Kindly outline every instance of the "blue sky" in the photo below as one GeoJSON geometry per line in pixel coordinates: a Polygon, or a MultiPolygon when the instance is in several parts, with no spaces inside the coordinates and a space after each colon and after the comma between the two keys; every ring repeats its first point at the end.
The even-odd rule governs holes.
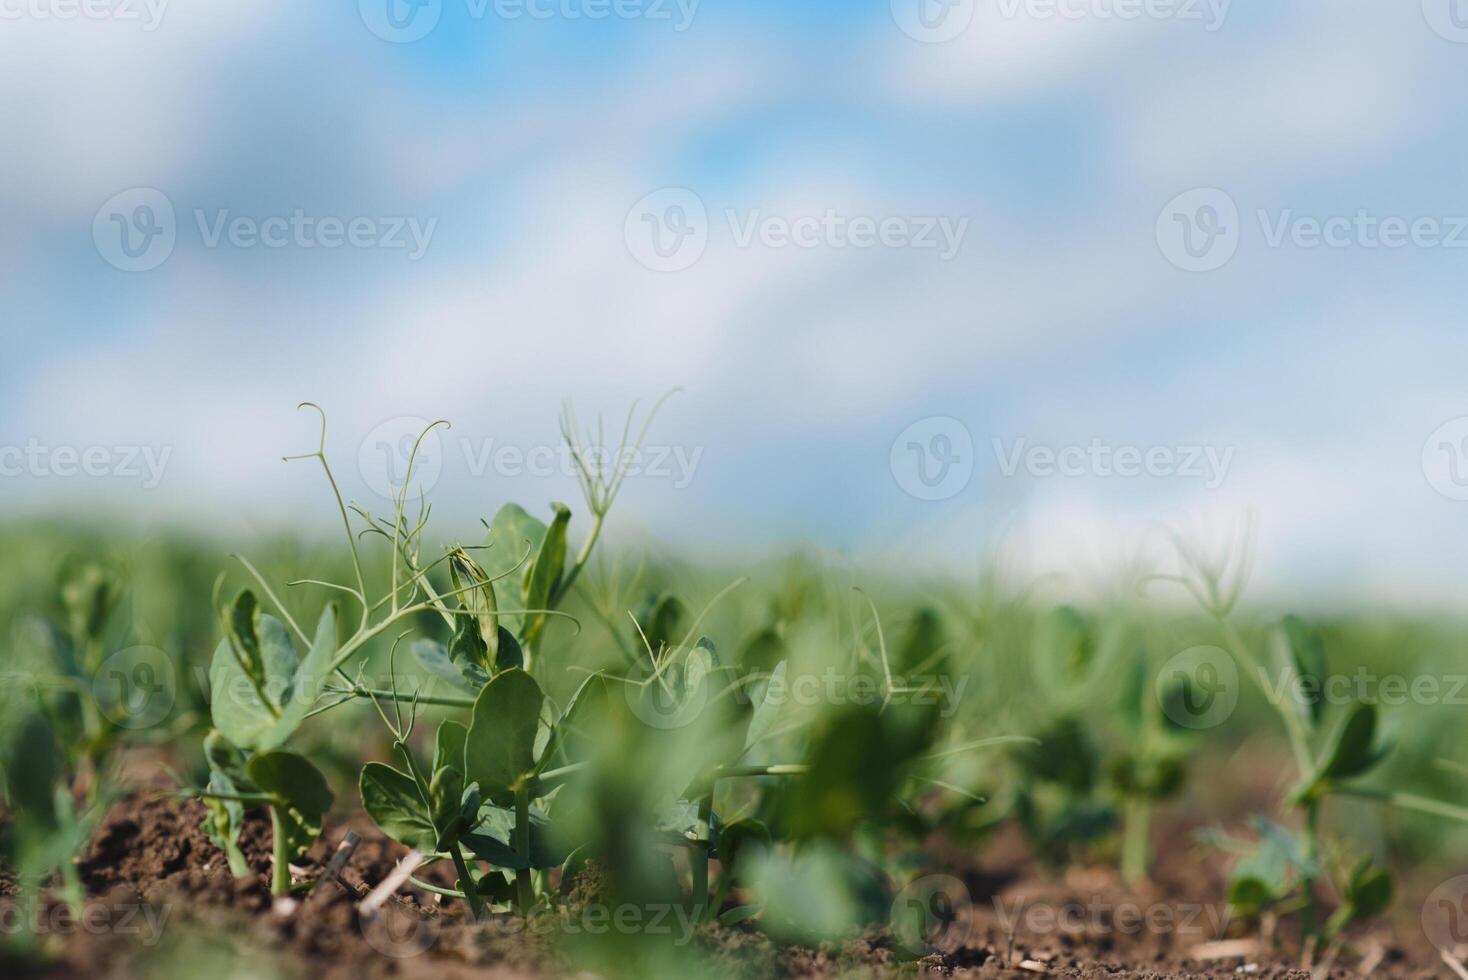
{"type": "Polygon", "coordinates": [[[544,18],[506,15],[520,7],[439,0],[437,26],[419,41],[395,44],[372,33],[387,0],[321,5],[172,0],[152,26],[125,17],[63,19],[59,0],[26,0],[0,21],[1,214],[0,445],[33,455],[0,454],[10,513],[95,513],[257,530],[329,517],[317,475],[278,457],[313,447],[313,423],[293,406],[308,397],[329,409],[331,449],[350,495],[373,502],[373,442],[399,418],[453,419],[431,493],[447,535],[506,500],[576,499],[569,476],[473,462],[488,448],[554,445],[560,398],[574,394],[585,417],[681,386],[648,441],[698,460],[689,479],[653,473],[628,480],[617,530],[627,538],[759,552],[796,540],[858,557],[964,568],[998,545],[1022,576],[1103,567],[1155,524],[1258,512],[1260,590],[1452,605],[1465,594],[1468,503],[1454,500],[1444,424],[1468,415],[1461,299],[1468,249],[1446,244],[1468,207],[1468,133],[1451,108],[1468,74],[1468,35],[1446,0],[1199,4],[1188,0],[958,0],[942,25],[968,24],[941,44],[908,33],[915,2],[699,2],[681,31],[677,4],[624,0],[632,16],[588,19],[598,0],[543,0],[544,18]],[[1041,462],[1006,475],[1001,457],[1018,445],[1058,452],[1099,442],[1107,451],[1167,449],[1177,464],[1190,446],[1230,454],[1222,480],[1177,473],[1052,475],[1041,462]],[[955,418],[972,442],[964,485],[933,501],[912,493],[892,446],[914,424],[930,449],[934,418],[955,418]],[[107,238],[161,196],[173,212],[173,245],[153,267],[131,272],[107,238]],[[655,270],[639,229],[673,230],[672,212],[639,213],[640,202],[673,187],[706,243],[655,270]],[[315,231],[265,246],[260,228],[295,216],[361,224],[364,244],[326,248],[315,231]],[[1238,214],[1195,272],[1172,235],[1222,201],[1238,214]],[[894,226],[892,243],[860,246],[819,224],[824,215],[894,226]],[[126,446],[169,451],[156,487],[123,464],[126,446]],[[1374,245],[1367,221],[1429,222],[1402,247],[1374,245]],[[78,475],[55,450],[99,447],[98,476],[78,475]],[[951,256],[921,243],[940,221],[963,231],[951,256]],[[1311,223],[1335,220],[1339,246],[1312,246],[1311,223]],[[815,237],[807,248],[779,236],[805,218],[815,237]]]}

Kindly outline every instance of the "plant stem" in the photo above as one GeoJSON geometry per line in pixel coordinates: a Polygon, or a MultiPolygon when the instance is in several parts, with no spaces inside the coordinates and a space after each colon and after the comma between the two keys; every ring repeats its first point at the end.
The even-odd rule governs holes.
{"type": "Polygon", "coordinates": [[[1301,777],[1307,779],[1314,770],[1306,734],[1300,719],[1291,706],[1276,702],[1271,696],[1267,686],[1264,682],[1264,671],[1258,661],[1249,650],[1226,615],[1219,614],[1215,617],[1221,628],[1225,642],[1231,652],[1239,659],[1260,686],[1271,705],[1282,718],[1301,777]]]}
{"type": "Polygon", "coordinates": [[[695,829],[699,839],[689,849],[692,882],[691,895],[692,902],[691,921],[699,921],[704,917],[709,901],[709,856],[711,844],[712,791],[698,800],[698,818],[695,829]]]}
{"type": "Polygon", "coordinates": [[[470,907],[472,918],[477,921],[483,918],[484,912],[484,900],[477,890],[476,884],[463,857],[461,849],[455,840],[450,849],[450,855],[457,873],[460,887],[470,907]]]}
{"type": "Polygon", "coordinates": [[[279,896],[290,894],[291,880],[289,869],[289,858],[286,837],[277,805],[269,807],[271,819],[273,860],[271,888],[272,895],[279,896]]]}
{"type": "MultiPolygon", "coordinates": [[[[1319,800],[1311,798],[1304,803],[1304,820],[1301,837],[1306,863],[1313,868],[1318,859],[1318,840],[1317,833],[1319,817],[1319,800]]],[[[1317,933],[1317,902],[1315,893],[1316,877],[1313,871],[1303,878],[1301,886],[1305,903],[1302,913],[1302,934],[1307,936],[1317,933]]]]}
{"type": "Polygon", "coordinates": [[[519,786],[515,792],[515,846],[516,852],[526,866],[516,870],[516,882],[517,904],[522,915],[527,915],[533,900],[533,885],[529,866],[530,856],[530,825],[529,812],[530,792],[528,786],[519,786]]]}
{"type": "Polygon", "coordinates": [[[809,765],[803,764],[775,764],[763,766],[722,766],[713,771],[713,778],[731,778],[748,777],[802,775],[808,773],[810,769],[809,765]]]}
{"type": "Polygon", "coordinates": [[[421,695],[359,687],[355,687],[348,691],[344,690],[332,692],[350,695],[357,698],[373,698],[384,701],[435,706],[472,708],[475,702],[473,698],[448,695],[421,695]]]}
{"type": "Polygon", "coordinates": [[[593,521],[586,538],[570,569],[558,585],[548,604],[553,607],[568,593],[589,559],[604,524],[605,514],[593,514],[593,521]]]}
{"type": "Polygon", "coordinates": [[[1344,786],[1332,786],[1331,792],[1336,795],[1376,801],[1403,809],[1468,823],[1468,808],[1454,804],[1410,794],[1368,788],[1344,786]]]}
{"type": "Polygon", "coordinates": [[[1127,802],[1121,866],[1124,881],[1134,885],[1146,879],[1148,872],[1151,816],[1152,806],[1147,800],[1135,799],[1127,802]]]}

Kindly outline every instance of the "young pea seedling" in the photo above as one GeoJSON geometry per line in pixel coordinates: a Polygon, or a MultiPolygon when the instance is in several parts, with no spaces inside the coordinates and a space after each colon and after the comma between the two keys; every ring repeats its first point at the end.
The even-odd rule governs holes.
{"type": "Polygon", "coordinates": [[[1272,904],[1293,901],[1302,913],[1303,933],[1313,941],[1334,941],[1343,927],[1381,912],[1389,902],[1392,894],[1390,876],[1365,858],[1346,862],[1348,872],[1332,874],[1323,856],[1320,835],[1321,809],[1331,796],[1375,800],[1405,809],[1468,822],[1468,809],[1409,794],[1360,785],[1359,780],[1374,771],[1391,750],[1391,742],[1380,737],[1377,705],[1358,701],[1347,705],[1334,727],[1326,727],[1324,692],[1329,668],[1320,638],[1295,617],[1287,617],[1272,634],[1271,660],[1286,696],[1273,695],[1264,663],[1244,641],[1231,618],[1251,569],[1254,525],[1251,515],[1239,524],[1229,544],[1214,554],[1180,533],[1172,536],[1184,568],[1180,575],[1166,577],[1184,586],[1218,626],[1225,648],[1256,681],[1282,721],[1298,771],[1298,781],[1282,805],[1300,815],[1299,835],[1271,823],[1255,823],[1261,829],[1260,843],[1235,870],[1230,901],[1247,912],[1257,912],[1272,904]],[[1329,921],[1322,924],[1317,911],[1317,881],[1323,876],[1334,880],[1343,902],[1329,921]]]}

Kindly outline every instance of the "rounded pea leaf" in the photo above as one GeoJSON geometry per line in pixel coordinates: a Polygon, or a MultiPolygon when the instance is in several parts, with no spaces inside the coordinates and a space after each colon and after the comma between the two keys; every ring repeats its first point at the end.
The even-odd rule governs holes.
{"type": "Polygon", "coordinates": [[[515,786],[534,770],[534,750],[545,696],[535,680],[522,669],[509,669],[495,676],[480,693],[475,703],[465,746],[465,781],[478,783],[482,791],[495,803],[505,807],[513,804],[515,786]]]}
{"type": "Polygon", "coordinates": [[[1374,704],[1356,704],[1345,721],[1336,729],[1331,739],[1326,760],[1320,771],[1320,779],[1333,781],[1348,779],[1361,775],[1376,765],[1385,756],[1389,746],[1376,744],[1377,711],[1374,704]]]}
{"type": "Polygon", "coordinates": [[[419,639],[412,644],[411,651],[422,666],[437,678],[445,681],[456,689],[470,693],[477,693],[488,679],[488,675],[478,664],[468,660],[453,660],[449,652],[442,644],[430,639],[419,639]]]}
{"type": "Polygon", "coordinates": [[[276,798],[277,802],[272,807],[277,831],[286,835],[288,853],[298,856],[306,851],[320,834],[322,817],[333,801],[333,796],[322,774],[303,756],[280,750],[261,752],[251,758],[246,768],[247,775],[260,789],[276,798]]]}
{"type": "MultiPolygon", "coordinates": [[[[512,503],[503,505],[492,520],[488,542],[499,569],[508,570],[521,560],[528,551],[529,557],[521,577],[523,583],[527,586],[535,557],[546,534],[546,526],[518,505],[512,503]]],[[[521,633],[524,615],[517,613],[501,613],[498,617],[499,624],[508,628],[511,633],[521,633]]],[[[523,601],[526,589],[523,585],[519,599],[523,601]]],[[[512,600],[508,605],[516,605],[512,600]]]]}
{"type": "Polygon", "coordinates": [[[425,805],[416,783],[410,776],[394,768],[379,762],[368,762],[360,774],[359,787],[364,809],[387,835],[401,843],[426,853],[436,850],[437,832],[427,814],[425,805]]]}
{"type": "MultiPolygon", "coordinates": [[[[279,707],[262,702],[254,682],[242,667],[230,638],[224,638],[217,646],[212,659],[209,678],[211,715],[214,727],[234,745],[247,750],[273,747],[279,707]]],[[[290,691],[300,663],[285,626],[270,614],[260,614],[256,631],[259,661],[263,672],[262,683],[266,696],[278,702],[290,691]]]]}
{"type": "Polygon", "coordinates": [[[301,755],[283,750],[273,750],[256,754],[247,762],[246,771],[251,781],[263,791],[307,813],[323,814],[331,807],[334,797],[324,777],[316,767],[301,755]]]}

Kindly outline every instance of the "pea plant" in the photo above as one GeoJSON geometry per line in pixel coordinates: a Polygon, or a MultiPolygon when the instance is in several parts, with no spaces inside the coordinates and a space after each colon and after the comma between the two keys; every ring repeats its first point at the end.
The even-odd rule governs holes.
{"type": "MultiPolygon", "coordinates": [[[[322,588],[347,596],[357,609],[356,629],[341,640],[337,604],[328,604],[313,634],[307,635],[249,559],[238,559],[280,618],[264,611],[254,589],[243,590],[220,614],[223,635],[210,666],[212,731],[205,738],[208,784],[187,792],[202,799],[209,811],[206,829],[225,851],[236,875],[248,872],[237,841],[247,806],[268,807],[273,835],[272,891],[279,896],[291,891],[289,864],[313,843],[334,797],[319,769],[304,755],[285,747],[308,718],[353,700],[370,699],[387,722],[382,702],[393,703],[395,744],[406,753],[418,704],[475,707],[483,698],[488,713],[472,739],[455,740],[455,728],[444,728],[429,775],[410,760],[407,772],[375,768],[363,774],[364,796],[392,827],[400,830],[424,814],[397,814],[389,805],[409,781],[434,803],[427,815],[438,832],[433,852],[460,856],[455,841],[464,840],[504,859],[477,829],[502,815],[488,811],[481,820],[471,804],[480,796],[492,807],[514,808],[519,856],[504,867],[528,872],[531,793],[546,785],[542,766],[524,766],[524,730],[533,739],[544,698],[529,671],[550,617],[581,574],[659,402],[648,415],[635,442],[628,442],[634,416],[629,416],[622,443],[610,461],[599,445],[588,446],[568,405],[562,425],[593,522],[581,550],[568,566],[566,541],[571,509],[556,503],[550,524],[541,523],[515,504],[503,507],[490,526],[486,549],[518,557],[509,568],[492,576],[460,545],[427,563],[421,557],[429,508],[422,500],[412,522],[407,517],[407,494],[423,437],[445,422],[431,424],[416,440],[389,519],[345,502],[325,455],[326,416],[314,403],[302,403],[322,416],[317,450],[288,460],[318,460],[329,483],[350,551],[354,580],[345,584],[306,578],[289,584],[322,588]],[[395,671],[389,691],[361,683],[368,646],[423,614],[439,614],[454,631],[447,647],[428,639],[413,644],[413,653],[428,673],[464,693],[439,697],[400,690],[395,671]],[[358,538],[384,540],[390,551],[390,579],[382,596],[370,598],[358,538]],[[508,724],[506,753],[494,770],[491,730],[508,724]],[[450,819],[443,796],[455,783],[459,820],[450,819]],[[446,564],[451,579],[447,589],[434,586],[433,575],[446,564]],[[362,658],[355,678],[344,669],[354,657],[362,658]],[[535,709],[530,724],[519,713],[526,704],[535,709]],[[403,701],[412,704],[407,722],[400,711],[403,701]]],[[[516,883],[522,901],[529,898],[523,872],[516,883]]],[[[467,875],[461,875],[466,897],[477,895],[467,875]]]]}
{"type": "Polygon", "coordinates": [[[1230,901],[1238,911],[1255,917],[1267,910],[1300,912],[1302,932],[1310,944],[1337,942],[1345,926],[1376,916],[1388,906],[1394,891],[1389,873],[1365,855],[1352,855],[1345,841],[1328,847],[1321,837],[1322,812],[1329,800],[1340,798],[1366,799],[1459,821],[1468,821],[1468,808],[1360,782],[1377,770],[1392,748],[1392,740],[1382,735],[1377,705],[1357,700],[1328,712],[1323,694],[1330,670],[1321,637],[1296,616],[1287,617],[1270,633],[1267,658],[1258,656],[1231,619],[1248,577],[1252,561],[1253,517],[1241,521],[1223,547],[1211,551],[1182,533],[1172,535],[1182,564],[1181,574],[1167,577],[1185,588],[1217,627],[1225,649],[1259,685],[1283,725],[1297,772],[1297,781],[1282,802],[1283,811],[1299,822],[1296,830],[1259,816],[1252,822],[1258,838],[1251,845],[1222,837],[1220,844],[1239,855],[1230,884],[1230,901]],[[1320,884],[1332,884],[1341,901],[1333,914],[1322,922],[1318,894],[1320,884]],[[1283,696],[1271,692],[1269,666],[1280,680],[1283,696]]]}

